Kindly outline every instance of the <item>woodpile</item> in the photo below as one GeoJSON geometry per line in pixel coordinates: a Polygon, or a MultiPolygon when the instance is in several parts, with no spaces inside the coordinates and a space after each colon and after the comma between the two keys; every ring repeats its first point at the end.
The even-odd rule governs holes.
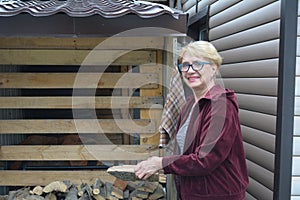
{"type": "Polygon", "coordinates": [[[100,179],[95,179],[93,183],[70,184],[70,181],[55,181],[43,187],[41,186],[37,186],[33,188],[27,187],[19,189],[15,191],[10,191],[8,195],[4,196],[0,196],[0,200],[117,200],[121,199],[128,200],[141,200],[145,199],[150,200],[165,199],[165,192],[163,186],[158,182],[137,180],[135,181],[125,181],[121,179],[117,178],[112,182],[105,182],[100,179]]]}

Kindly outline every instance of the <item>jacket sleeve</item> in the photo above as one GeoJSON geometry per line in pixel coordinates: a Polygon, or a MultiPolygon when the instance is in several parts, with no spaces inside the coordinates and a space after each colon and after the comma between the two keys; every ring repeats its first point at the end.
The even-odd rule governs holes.
{"type": "Polygon", "coordinates": [[[238,116],[238,111],[237,109],[230,100],[228,101],[225,100],[211,105],[211,110],[208,115],[205,116],[200,123],[202,123],[201,130],[197,130],[197,134],[203,134],[205,135],[204,139],[200,142],[200,145],[195,148],[193,152],[187,155],[176,155],[168,157],[163,157],[163,169],[166,174],[170,173],[179,175],[184,176],[193,176],[206,175],[211,173],[215,169],[226,159],[232,148],[232,146],[236,138],[237,134],[240,134],[240,126],[238,116]]]}

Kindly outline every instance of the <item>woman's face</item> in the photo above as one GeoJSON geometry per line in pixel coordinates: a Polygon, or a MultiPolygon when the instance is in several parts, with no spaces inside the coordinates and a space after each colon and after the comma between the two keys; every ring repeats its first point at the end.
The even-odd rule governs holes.
{"type": "Polygon", "coordinates": [[[194,91],[201,90],[205,90],[209,89],[215,84],[214,81],[214,77],[216,72],[217,66],[213,63],[206,59],[200,58],[202,57],[197,57],[186,54],[183,55],[182,63],[187,63],[191,64],[196,61],[205,62],[211,64],[204,64],[202,69],[198,71],[196,71],[191,67],[190,66],[187,72],[182,71],[182,73],[184,80],[190,88],[194,90],[194,91]]]}

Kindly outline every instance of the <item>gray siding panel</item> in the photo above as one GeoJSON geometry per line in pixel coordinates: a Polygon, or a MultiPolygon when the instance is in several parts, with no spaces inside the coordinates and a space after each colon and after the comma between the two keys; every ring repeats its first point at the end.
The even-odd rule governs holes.
{"type": "Polygon", "coordinates": [[[300,136],[300,116],[295,116],[294,119],[294,135],[296,136],[300,136]]]}
{"type": "Polygon", "coordinates": [[[276,58],[279,56],[279,39],[275,39],[277,40],[273,40],[247,46],[228,50],[222,51],[221,50],[220,54],[223,58],[223,61],[225,64],[230,63],[259,60],[265,59],[276,58]]]}
{"type": "Polygon", "coordinates": [[[269,115],[261,113],[250,111],[240,109],[239,115],[242,126],[243,125],[257,129],[268,133],[275,134],[276,132],[276,116],[272,115],[269,115]]]}
{"type": "Polygon", "coordinates": [[[238,93],[243,93],[261,95],[276,96],[277,92],[277,78],[223,78],[222,80],[225,86],[233,90],[238,93]]]}
{"type": "MultiPolygon", "coordinates": [[[[258,1],[248,0],[244,0],[240,2],[221,12],[216,15],[211,17],[210,20],[209,25],[210,23],[210,28],[212,28],[233,20],[237,18],[247,14],[251,12],[267,5],[277,0],[268,0],[258,1]]],[[[214,5],[210,6],[213,7],[214,5]]],[[[212,14],[213,13],[209,14],[212,15],[212,14]]]]}
{"type": "Polygon", "coordinates": [[[269,189],[262,184],[261,184],[255,180],[251,178],[249,180],[250,184],[247,190],[253,197],[259,200],[273,200],[273,194],[272,190],[269,189]]]}
{"type": "Polygon", "coordinates": [[[225,1],[216,1],[215,3],[211,4],[210,9],[210,16],[212,16],[216,14],[217,13],[219,13],[229,7],[243,0],[227,0],[225,1]]]}
{"type": "Polygon", "coordinates": [[[234,34],[224,37],[221,38],[213,41],[213,43],[219,51],[222,51],[228,49],[245,46],[246,45],[256,44],[262,42],[279,38],[280,26],[280,22],[281,21],[278,20],[259,26],[234,34]],[[237,42],[230,42],[234,40],[237,42]]]}
{"type": "Polygon", "coordinates": [[[248,160],[247,161],[247,165],[249,173],[249,174],[252,178],[266,186],[268,189],[273,190],[274,178],[274,173],[265,169],[258,165],[248,160]]]}
{"type": "Polygon", "coordinates": [[[271,152],[271,153],[275,154],[275,135],[262,131],[242,125],[241,127],[243,136],[243,140],[248,143],[267,151],[271,152]]]}
{"type": "Polygon", "coordinates": [[[274,172],[274,165],[275,155],[269,152],[259,148],[253,145],[246,143],[244,143],[244,146],[246,151],[247,159],[255,163],[259,163],[260,166],[272,172],[274,172]]]}
{"type": "Polygon", "coordinates": [[[300,116],[300,97],[296,97],[295,100],[295,115],[300,116]]]}
{"type": "Polygon", "coordinates": [[[226,23],[216,27],[210,29],[209,34],[209,40],[215,40],[222,37],[226,36],[246,30],[269,22],[274,21],[280,18],[280,2],[278,1],[262,8],[249,13],[249,14],[245,15],[226,23]]]}
{"type": "MultiPolygon", "coordinates": [[[[208,24],[208,38],[216,47],[223,58],[223,63],[220,69],[220,75],[218,78],[218,82],[235,91],[240,108],[239,113],[249,173],[250,181],[247,191],[247,195],[246,199],[260,199],[264,200],[273,199],[274,170],[276,131],[277,99],[278,70],[279,60],[280,16],[281,2],[276,0],[269,0],[257,1],[249,0],[237,1],[239,0],[223,1],[220,0],[210,5],[208,24]]],[[[300,123],[299,125],[299,136],[300,134],[300,123]]],[[[300,83],[299,85],[299,94],[300,92],[300,83]]]]}
{"type": "Polygon", "coordinates": [[[291,191],[291,195],[298,195],[299,197],[300,193],[300,177],[292,177],[292,184],[291,191]]]}
{"type": "Polygon", "coordinates": [[[274,59],[262,60],[238,63],[230,64],[223,64],[220,68],[220,73],[223,78],[241,78],[239,77],[247,78],[251,78],[255,77],[257,78],[262,77],[260,78],[271,77],[277,77],[278,75],[278,58],[274,59]]]}
{"type": "Polygon", "coordinates": [[[256,95],[240,94],[238,93],[236,94],[239,105],[240,108],[245,110],[254,111],[266,114],[275,115],[276,115],[277,107],[277,99],[276,97],[264,96],[256,95]]]}

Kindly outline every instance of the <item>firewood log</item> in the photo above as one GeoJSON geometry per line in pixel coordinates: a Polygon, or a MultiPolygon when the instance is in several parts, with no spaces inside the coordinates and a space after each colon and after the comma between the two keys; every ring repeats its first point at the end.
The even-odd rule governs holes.
{"type": "Polygon", "coordinates": [[[33,188],[35,189],[32,190],[32,193],[40,196],[43,194],[43,188],[41,186],[37,186],[33,188]]]}
{"type": "Polygon", "coordinates": [[[43,192],[48,193],[55,191],[58,192],[66,192],[66,191],[68,187],[64,182],[60,181],[56,181],[52,182],[44,187],[43,192]]]}
{"type": "Polygon", "coordinates": [[[67,194],[67,195],[65,199],[68,200],[78,200],[77,196],[78,192],[77,188],[75,187],[77,186],[71,186],[71,187],[68,193],[67,194]]]}
{"type": "Polygon", "coordinates": [[[28,200],[45,200],[45,198],[41,196],[37,195],[30,195],[25,199],[28,200]]]}
{"type": "Polygon", "coordinates": [[[104,184],[101,179],[97,179],[94,181],[93,188],[93,193],[94,195],[98,195],[100,192],[100,187],[104,185],[104,184]]]}
{"type": "Polygon", "coordinates": [[[53,193],[48,193],[45,198],[45,200],[57,200],[57,198],[55,194],[53,193]]]}
{"type": "MultiPolygon", "coordinates": [[[[113,166],[107,169],[107,172],[112,175],[116,177],[117,178],[121,179],[125,181],[134,181],[139,179],[135,176],[134,170],[135,166],[136,165],[123,165],[121,166],[113,166]]],[[[155,173],[146,180],[149,181],[159,181],[159,174],[157,173],[155,173]]]]}

